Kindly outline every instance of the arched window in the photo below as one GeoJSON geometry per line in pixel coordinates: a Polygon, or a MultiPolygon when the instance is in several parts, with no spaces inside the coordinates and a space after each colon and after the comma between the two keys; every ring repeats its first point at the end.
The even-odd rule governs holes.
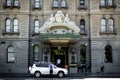
{"type": "Polygon", "coordinates": [[[39,33],[39,20],[36,19],[34,22],[34,27],[35,33],[39,33]]]}
{"type": "Polygon", "coordinates": [[[81,31],[85,31],[85,21],[86,20],[82,19],[80,21],[80,27],[81,31]]]}
{"type": "Polygon", "coordinates": [[[10,0],[6,0],[6,5],[8,6],[12,6],[12,1],[10,0]]]}
{"type": "Polygon", "coordinates": [[[85,0],[80,0],[80,5],[85,5],[85,0]]]}
{"type": "Polygon", "coordinates": [[[82,64],[85,64],[86,62],[86,46],[85,45],[81,45],[80,48],[80,60],[82,64]]]}
{"type": "Polygon", "coordinates": [[[13,22],[13,32],[18,32],[18,19],[14,19],[13,22]]]}
{"type": "Polygon", "coordinates": [[[40,1],[38,0],[34,0],[34,6],[35,8],[39,8],[40,6],[40,1]]]}
{"type": "Polygon", "coordinates": [[[14,62],[15,60],[15,52],[14,45],[13,47],[12,45],[8,47],[7,52],[7,62],[14,62]]]}
{"type": "Polygon", "coordinates": [[[112,61],[112,46],[110,45],[106,45],[105,48],[105,54],[104,52],[105,56],[105,62],[107,62],[111,63],[112,61]]]}
{"type": "Polygon", "coordinates": [[[11,22],[9,18],[7,20],[6,18],[5,25],[5,32],[10,32],[10,30],[11,22]]]}
{"type": "Polygon", "coordinates": [[[39,52],[39,46],[37,45],[36,44],[33,48],[33,60],[36,61],[34,60],[39,60],[39,57],[38,59],[39,56],[38,57],[39,52]]]}
{"type": "Polygon", "coordinates": [[[106,32],[107,31],[106,28],[107,30],[106,25],[107,27],[106,23],[107,25],[106,20],[104,17],[101,21],[101,32],[106,32]]]}
{"type": "Polygon", "coordinates": [[[114,30],[114,20],[115,19],[111,18],[109,20],[109,32],[113,32],[114,30]]]}
{"type": "Polygon", "coordinates": [[[113,5],[114,1],[115,0],[108,0],[108,5],[111,6],[113,5]]]}
{"type": "Polygon", "coordinates": [[[106,4],[106,0],[100,0],[100,4],[101,6],[105,6],[106,4]]]}

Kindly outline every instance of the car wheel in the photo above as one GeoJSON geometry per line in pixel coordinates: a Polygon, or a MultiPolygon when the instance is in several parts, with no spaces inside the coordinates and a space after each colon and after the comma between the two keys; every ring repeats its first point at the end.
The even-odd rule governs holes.
{"type": "Polygon", "coordinates": [[[62,78],[64,75],[64,73],[63,72],[59,72],[58,75],[58,77],[62,78]]]}
{"type": "Polygon", "coordinates": [[[34,77],[38,77],[37,78],[41,76],[41,73],[37,71],[37,73],[36,71],[34,75],[36,76],[34,77]]]}

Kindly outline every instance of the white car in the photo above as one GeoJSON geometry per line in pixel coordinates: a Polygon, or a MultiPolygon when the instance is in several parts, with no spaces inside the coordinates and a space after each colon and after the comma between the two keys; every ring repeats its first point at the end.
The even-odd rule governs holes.
{"type": "MultiPolygon", "coordinates": [[[[31,75],[34,75],[36,77],[41,77],[41,75],[49,75],[50,73],[49,64],[51,63],[43,62],[35,62],[37,63],[33,63],[33,65],[29,67],[29,71],[31,75]]],[[[56,66],[53,64],[52,63],[53,69],[53,75],[57,75],[58,77],[62,77],[68,74],[68,70],[63,68],[60,68],[56,66]]]]}

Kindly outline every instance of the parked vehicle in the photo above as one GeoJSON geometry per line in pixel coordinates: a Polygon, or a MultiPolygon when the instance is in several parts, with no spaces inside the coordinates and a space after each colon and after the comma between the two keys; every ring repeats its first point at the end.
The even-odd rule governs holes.
{"type": "MultiPolygon", "coordinates": [[[[50,73],[49,65],[52,64],[49,62],[36,62],[31,65],[33,66],[29,66],[29,70],[30,74],[34,75],[36,77],[41,77],[41,75],[49,75],[50,73]]],[[[68,70],[63,68],[60,68],[56,66],[53,64],[52,63],[53,68],[53,75],[56,75],[61,78],[62,77],[68,74],[68,70]]]]}

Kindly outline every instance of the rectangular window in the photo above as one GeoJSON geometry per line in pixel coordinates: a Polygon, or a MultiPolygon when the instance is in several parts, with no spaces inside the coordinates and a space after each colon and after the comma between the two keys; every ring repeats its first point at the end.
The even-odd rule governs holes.
{"type": "Polygon", "coordinates": [[[14,19],[13,26],[14,27],[13,32],[18,32],[18,19],[14,19]]]}
{"type": "Polygon", "coordinates": [[[34,5],[35,8],[39,8],[40,6],[40,1],[39,0],[35,0],[34,5]]]}
{"type": "Polygon", "coordinates": [[[101,32],[106,32],[106,19],[102,19],[101,22],[101,32]]]}
{"type": "Polygon", "coordinates": [[[80,0],[80,5],[85,5],[85,1],[84,0],[80,0]]]}
{"type": "Polygon", "coordinates": [[[19,6],[19,0],[14,0],[14,6],[19,6]]]}
{"type": "Polygon", "coordinates": [[[63,0],[61,2],[61,7],[66,7],[66,2],[67,1],[63,0]]]}
{"type": "Polygon", "coordinates": [[[12,4],[11,0],[7,0],[7,4],[5,5],[9,6],[12,6],[12,4]]]}
{"type": "Polygon", "coordinates": [[[101,0],[100,3],[101,6],[105,6],[106,4],[105,0],[101,0]]]}
{"type": "Polygon", "coordinates": [[[10,27],[11,23],[10,19],[6,19],[6,21],[5,26],[6,24],[5,28],[5,32],[10,32],[10,27]]]}
{"type": "Polygon", "coordinates": [[[39,33],[39,27],[35,27],[35,33],[39,33]]]}
{"type": "Polygon", "coordinates": [[[59,7],[59,5],[58,0],[54,0],[53,3],[53,7],[59,7]]]}
{"type": "Polygon", "coordinates": [[[10,26],[8,24],[6,27],[6,32],[10,32],[10,26]]]}
{"type": "Polygon", "coordinates": [[[7,62],[14,62],[15,60],[15,51],[13,46],[9,46],[7,51],[7,55],[8,59],[7,57],[7,62]]]}
{"type": "Polygon", "coordinates": [[[33,60],[39,60],[38,55],[39,57],[39,46],[34,46],[33,49],[34,49],[33,52],[34,50],[33,55],[33,60]]]}
{"type": "Polygon", "coordinates": [[[35,29],[35,33],[39,33],[39,20],[35,20],[34,27],[35,29]]]}
{"type": "Polygon", "coordinates": [[[114,30],[114,19],[109,19],[109,32],[113,32],[114,30]]]}
{"type": "Polygon", "coordinates": [[[14,53],[10,52],[12,53],[8,53],[8,62],[14,62],[14,53]]]}
{"type": "Polygon", "coordinates": [[[108,0],[108,6],[113,6],[113,0],[108,0]]]}

